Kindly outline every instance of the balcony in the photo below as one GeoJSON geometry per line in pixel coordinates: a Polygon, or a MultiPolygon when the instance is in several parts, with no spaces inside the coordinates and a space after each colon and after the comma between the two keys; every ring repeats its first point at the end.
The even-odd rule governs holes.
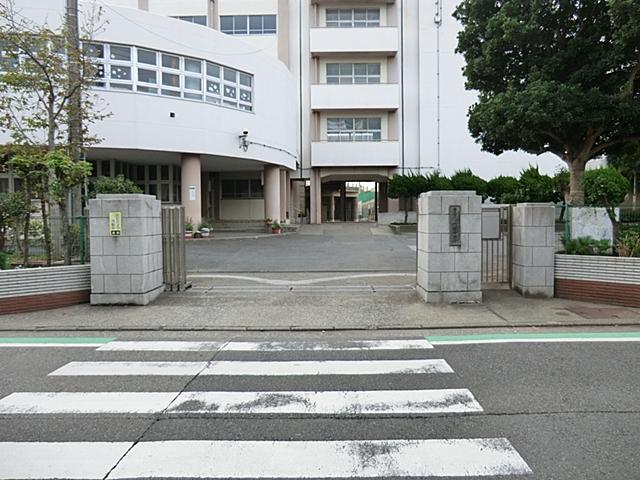
{"type": "Polygon", "coordinates": [[[313,167],[368,167],[372,166],[379,167],[383,166],[388,167],[397,167],[400,162],[400,150],[399,141],[395,140],[371,142],[344,142],[312,141],[311,163],[313,167]]]}
{"type": "Polygon", "coordinates": [[[311,86],[311,108],[314,110],[367,110],[372,109],[376,110],[393,111],[397,110],[400,105],[399,84],[353,84],[349,85],[339,84],[317,84],[311,86]]]}
{"type": "Polygon", "coordinates": [[[317,55],[343,53],[366,53],[390,55],[396,55],[399,49],[399,36],[397,27],[346,28],[317,27],[311,29],[310,40],[310,50],[312,55],[317,55]]]}

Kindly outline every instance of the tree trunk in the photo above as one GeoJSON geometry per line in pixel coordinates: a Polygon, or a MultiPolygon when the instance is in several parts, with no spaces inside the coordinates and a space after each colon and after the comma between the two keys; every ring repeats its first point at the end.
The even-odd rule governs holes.
{"type": "Polygon", "coordinates": [[[585,197],[582,182],[586,165],[586,161],[579,159],[574,159],[576,160],[567,161],[570,171],[570,187],[569,194],[567,199],[569,204],[573,206],[584,206],[585,197]]]}
{"type": "Polygon", "coordinates": [[[68,192],[64,191],[63,194],[63,199],[58,203],[58,207],[60,211],[60,216],[62,224],[63,230],[64,258],[64,265],[71,265],[72,255],[72,249],[71,226],[67,208],[68,206],[67,198],[68,192]]]}
{"type": "Polygon", "coordinates": [[[27,267],[29,262],[29,234],[31,214],[31,194],[32,196],[31,182],[27,176],[25,179],[25,188],[27,207],[27,211],[25,215],[24,231],[23,250],[23,263],[24,267],[27,267]]]}

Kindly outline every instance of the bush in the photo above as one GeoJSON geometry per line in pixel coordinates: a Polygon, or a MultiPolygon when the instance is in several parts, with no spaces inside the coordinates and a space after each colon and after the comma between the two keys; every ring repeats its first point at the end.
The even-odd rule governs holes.
{"type": "Polygon", "coordinates": [[[564,242],[565,252],[566,254],[575,255],[595,255],[600,256],[612,254],[612,244],[607,240],[596,240],[590,237],[580,237],[578,238],[569,240],[564,242]]]}
{"type": "Polygon", "coordinates": [[[122,174],[115,177],[100,177],[91,183],[91,198],[95,198],[97,194],[139,194],[143,193],[142,189],[139,187],[132,181],[126,178],[122,174]]]}
{"type": "Polygon", "coordinates": [[[605,167],[586,171],[583,178],[583,186],[585,194],[585,204],[592,206],[614,208],[621,204],[629,192],[631,186],[629,181],[616,169],[612,167],[605,167]]]}
{"type": "Polygon", "coordinates": [[[451,180],[439,172],[435,171],[425,176],[428,187],[427,191],[441,191],[452,190],[453,186],[451,180]]]}
{"type": "Polygon", "coordinates": [[[9,269],[10,265],[10,260],[11,256],[9,253],[0,251],[0,270],[5,270],[9,269]]]}
{"type": "Polygon", "coordinates": [[[494,203],[511,203],[514,199],[519,186],[519,182],[516,178],[509,176],[500,176],[490,180],[487,184],[487,194],[494,203]]]}
{"type": "Polygon", "coordinates": [[[487,193],[487,182],[483,179],[473,174],[470,169],[464,169],[456,172],[451,178],[451,184],[454,190],[465,191],[474,191],[479,195],[486,199],[487,193]]]}
{"type": "Polygon", "coordinates": [[[640,227],[623,229],[619,235],[619,238],[616,244],[616,249],[619,256],[624,257],[640,257],[640,227]]]}
{"type": "Polygon", "coordinates": [[[565,169],[560,169],[553,178],[554,186],[555,191],[557,196],[557,200],[564,201],[567,196],[570,192],[570,172],[565,169]]]}
{"type": "Polygon", "coordinates": [[[555,202],[561,199],[559,195],[556,191],[553,178],[547,175],[540,174],[538,167],[531,166],[522,172],[519,181],[517,196],[517,202],[555,202]]]}

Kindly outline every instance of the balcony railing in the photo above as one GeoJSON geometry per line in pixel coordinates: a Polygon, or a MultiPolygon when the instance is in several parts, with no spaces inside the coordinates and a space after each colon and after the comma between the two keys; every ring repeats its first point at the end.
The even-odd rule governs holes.
{"type": "Polygon", "coordinates": [[[339,84],[325,84],[315,84],[311,86],[311,109],[316,110],[338,110],[342,109],[365,110],[375,110],[394,111],[400,107],[400,92],[399,85],[395,83],[369,83],[339,84]]]}

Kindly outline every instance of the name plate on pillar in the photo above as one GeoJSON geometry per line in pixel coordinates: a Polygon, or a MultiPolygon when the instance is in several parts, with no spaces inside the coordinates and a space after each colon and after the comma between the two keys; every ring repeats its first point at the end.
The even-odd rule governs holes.
{"type": "Polygon", "coordinates": [[[461,246],[461,206],[457,205],[451,205],[449,208],[449,246],[461,246]]]}
{"type": "Polygon", "coordinates": [[[109,236],[122,236],[122,212],[109,212],[109,236]]]}

